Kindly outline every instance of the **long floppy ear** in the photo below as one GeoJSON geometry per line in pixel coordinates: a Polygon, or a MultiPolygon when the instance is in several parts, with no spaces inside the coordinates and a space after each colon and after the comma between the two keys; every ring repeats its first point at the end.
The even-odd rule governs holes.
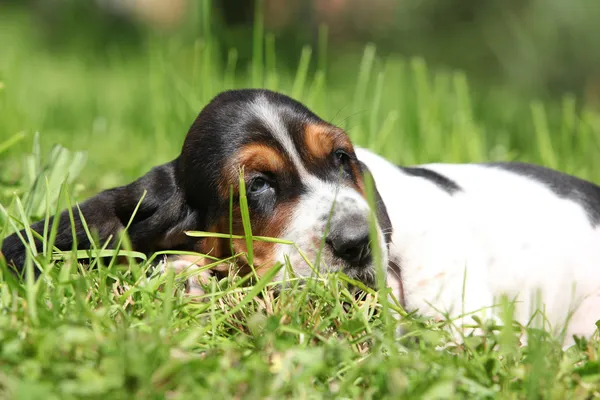
{"type": "MultiPolygon", "coordinates": [[[[166,246],[172,248],[178,246],[185,238],[182,232],[194,224],[195,214],[186,206],[183,194],[177,185],[175,177],[175,166],[177,159],[169,163],[154,168],[141,178],[127,185],[107,190],[72,208],[75,234],[78,249],[89,249],[91,244],[80,216],[80,210],[91,233],[96,235],[102,245],[111,237],[108,248],[112,248],[118,241],[120,232],[132,221],[127,232],[134,250],[146,253],[156,251],[166,246]],[[137,206],[137,211],[131,220],[137,206]]],[[[3,241],[2,252],[9,265],[13,264],[20,272],[23,267],[29,250],[15,232],[3,241]]],[[[69,212],[65,210],[59,216],[57,233],[54,246],[63,251],[72,250],[74,240],[69,212]]],[[[42,235],[45,221],[43,220],[31,225],[32,230],[42,235]]],[[[42,251],[42,243],[36,237],[35,241],[38,253],[42,251]]],[[[21,236],[26,239],[25,230],[21,230],[21,236]]],[[[52,226],[53,218],[48,222],[52,226]]]]}

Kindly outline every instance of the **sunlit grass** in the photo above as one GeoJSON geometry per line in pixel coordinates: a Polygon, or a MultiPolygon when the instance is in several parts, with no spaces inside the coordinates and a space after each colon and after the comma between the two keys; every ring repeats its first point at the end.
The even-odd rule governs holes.
{"type": "MultiPolygon", "coordinates": [[[[475,321],[486,335],[466,338],[463,346],[435,349],[447,336],[440,324],[411,315],[400,318],[402,334],[394,336],[397,326],[388,313],[405,314],[398,304],[384,301],[385,293],[367,289],[359,299],[349,289],[350,279],[342,275],[321,275],[305,282],[290,277],[287,290],[276,291],[275,269],[262,277],[228,276],[210,283],[202,300],[183,297],[183,280],[196,272],[158,274],[152,266],[170,251],[148,257],[135,252],[124,239],[119,254],[126,257],[124,262],[101,243],[88,251],[54,252],[47,246],[42,257],[30,260],[21,281],[8,271],[0,259],[0,393],[7,398],[233,398],[458,398],[597,398],[600,375],[597,344],[582,341],[566,352],[544,332],[531,330],[527,347],[518,347],[519,328],[510,324],[511,307],[505,304],[507,325],[498,327],[475,321]],[[83,268],[76,259],[86,258],[94,268],[83,268]],[[34,268],[43,271],[39,280],[33,280],[34,268]]],[[[501,97],[486,98],[470,89],[465,74],[453,71],[430,71],[422,59],[379,58],[375,46],[367,46],[359,60],[335,71],[327,60],[326,30],[322,28],[318,49],[304,48],[295,71],[278,70],[273,36],[256,24],[253,63],[238,66],[235,49],[221,55],[209,31],[195,43],[152,38],[140,54],[129,55],[116,48],[96,62],[85,55],[67,54],[58,57],[40,48],[22,26],[7,28],[1,37],[0,70],[0,239],[33,220],[49,216],[101,190],[133,180],[154,166],[177,157],[188,128],[199,111],[217,92],[236,87],[264,87],[292,95],[324,118],[346,129],[355,143],[372,148],[396,163],[409,164],[434,161],[469,162],[516,159],[536,162],[600,182],[600,116],[567,96],[561,106],[501,97]]],[[[244,234],[234,238],[246,240],[249,248],[255,240],[278,240],[253,236],[245,214],[244,234]]],[[[193,236],[222,235],[229,238],[229,233],[187,232],[193,236]]],[[[48,225],[44,235],[52,243],[55,230],[48,225]]],[[[22,239],[30,242],[34,233],[29,230],[22,239]]]]}

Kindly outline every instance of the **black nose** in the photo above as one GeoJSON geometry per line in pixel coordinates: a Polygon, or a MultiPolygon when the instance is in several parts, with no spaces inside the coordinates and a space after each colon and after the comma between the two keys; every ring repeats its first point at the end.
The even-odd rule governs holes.
{"type": "Polygon", "coordinates": [[[353,267],[365,267],[371,260],[371,253],[369,231],[368,223],[365,218],[349,218],[332,224],[329,235],[327,237],[326,242],[331,248],[334,254],[348,263],[353,267]]]}

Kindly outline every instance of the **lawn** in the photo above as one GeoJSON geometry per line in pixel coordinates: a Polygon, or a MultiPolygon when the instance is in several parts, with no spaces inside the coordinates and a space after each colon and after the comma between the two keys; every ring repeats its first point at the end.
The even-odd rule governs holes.
{"type": "MultiPolygon", "coordinates": [[[[440,325],[411,315],[401,318],[405,334],[395,335],[396,322],[388,313],[398,306],[384,303],[381,293],[373,292],[354,300],[342,276],[330,276],[275,294],[267,278],[247,287],[238,278],[214,282],[205,302],[192,302],[182,296],[180,278],[171,274],[146,277],[149,261],[132,257],[126,264],[110,263],[91,270],[42,258],[43,278],[35,282],[27,273],[23,282],[16,281],[0,261],[0,393],[3,398],[312,398],[600,398],[600,354],[597,342],[582,341],[565,351],[543,331],[530,330],[529,346],[519,347],[517,329],[483,325],[485,336],[466,338],[464,345],[437,349],[446,336],[440,325]]],[[[304,48],[294,72],[279,68],[272,38],[256,28],[251,65],[238,64],[236,50],[220,55],[210,33],[195,42],[150,37],[140,52],[117,47],[101,55],[50,49],[40,45],[24,16],[0,17],[0,240],[26,221],[34,221],[107,188],[126,183],[178,155],[184,136],[198,112],[216,93],[230,88],[261,87],[281,91],[303,102],[322,117],[346,129],[356,144],[367,146],[398,163],[516,160],[535,162],[600,182],[600,115],[569,97],[550,103],[520,99],[497,90],[472,90],[467,76],[459,71],[431,70],[422,59],[380,58],[375,47],[367,46],[359,57],[329,57],[325,32],[318,48],[304,48]]]]}

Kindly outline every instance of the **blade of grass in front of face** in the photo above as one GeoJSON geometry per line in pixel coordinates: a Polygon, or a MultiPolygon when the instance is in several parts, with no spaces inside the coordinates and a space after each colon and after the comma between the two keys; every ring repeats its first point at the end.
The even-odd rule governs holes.
{"type": "MultiPolygon", "coordinates": [[[[255,279],[260,280],[254,264],[254,258],[253,239],[249,209],[246,188],[244,171],[243,167],[240,171],[239,180],[239,202],[243,228],[244,230],[244,238],[246,243],[247,255],[247,262],[251,269],[255,279]]],[[[265,264],[258,267],[264,268],[265,264]]],[[[263,297],[265,294],[263,291],[263,297]]]]}
{"type": "MultiPolygon", "coordinates": [[[[321,256],[325,246],[327,237],[330,229],[334,211],[337,201],[338,189],[336,189],[331,207],[330,208],[325,226],[315,260],[314,265],[316,271],[325,270],[321,265],[321,256]]],[[[342,176],[340,175],[344,172],[340,169],[338,180],[342,176]]]]}
{"type": "Polygon", "coordinates": [[[246,242],[247,261],[249,265],[252,269],[253,273],[256,274],[254,267],[254,257],[253,248],[252,233],[249,213],[248,206],[248,202],[246,192],[246,187],[244,174],[244,170],[241,168],[239,178],[239,202],[240,210],[244,232],[244,238],[246,242]]]}
{"type": "MultiPolygon", "coordinates": [[[[381,250],[381,244],[379,239],[377,217],[376,212],[377,206],[375,196],[375,183],[371,174],[365,174],[364,179],[365,190],[370,212],[368,221],[370,238],[371,242],[372,255],[375,268],[375,278],[378,291],[383,294],[380,301],[382,306],[383,318],[386,323],[388,338],[393,339],[396,330],[395,319],[391,317],[389,309],[389,303],[388,296],[390,291],[387,286],[385,271],[387,266],[382,264],[383,260],[381,250]]],[[[391,351],[395,352],[395,346],[390,346],[391,351]]]]}
{"type": "MultiPolygon", "coordinates": [[[[194,231],[185,231],[185,235],[193,237],[209,237],[230,239],[243,239],[247,237],[246,235],[237,235],[214,232],[194,231]]],[[[294,245],[294,243],[288,240],[278,238],[274,238],[262,236],[251,236],[251,239],[255,241],[261,241],[265,242],[283,244],[290,245],[294,245]]]]}

